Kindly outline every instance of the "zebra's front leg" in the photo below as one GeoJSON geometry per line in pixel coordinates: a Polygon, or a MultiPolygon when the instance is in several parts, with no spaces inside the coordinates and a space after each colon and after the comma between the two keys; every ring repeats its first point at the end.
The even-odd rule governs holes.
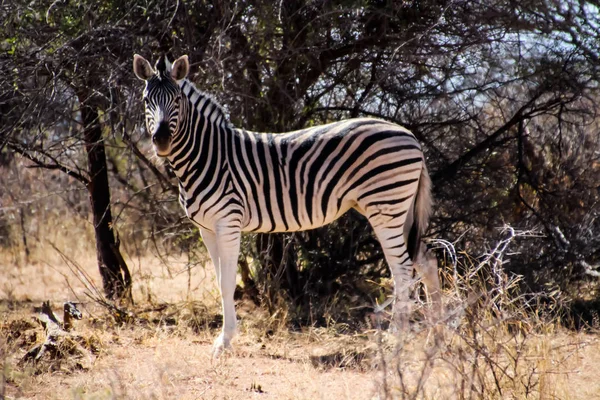
{"type": "Polygon", "coordinates": [[[231,347],[231,341],[236,332],[236,316],[234,298],[234,293],[236,284],[237,264],[240,248],[240,230],[234,231],[229,228],[227,229],[217,229],[216,236],[220,265],[219,287],[221,293],[223,317],[223,326],[222,331],[216,340],[213,346],[213,357],[218,357],[226,349],[231,347]]]}
{"type": "Polygon", "coordinates": [[[217,239],[215,233],[204,228],[201,228],[200,231],[203,241],[215,268],[216,278],[217,285],[220,285],[220,261],[218,252],[217,239]]]}

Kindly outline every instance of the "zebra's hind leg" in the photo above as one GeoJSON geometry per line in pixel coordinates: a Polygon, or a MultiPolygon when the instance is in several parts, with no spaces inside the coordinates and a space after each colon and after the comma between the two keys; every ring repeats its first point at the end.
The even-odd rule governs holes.
{"type": "Polygon", "coordinates": [[[427,250],[425,245],[422,244],[418,255],[414,265],[417,272],[425,285],[429,297],[431,302],[431,309],[428,313],[428,319],[430,324],[434,329],[435,342],[438,344],[442,343],[444,338],[443,331],[443,327],[441,323],[443,316],[443,308],[441,287],[438,272],[438,268],[437,259],[431,251],[427,250]]]}
{"type": "Polygon", "coordinates": [[[441,287],[438,272],[437,260],[434,254],[426,249],[426,245],[421,245],[420,250],[414,265],[418,275],[420,276],[425,286],[432,305],[431,323],[438,323],[442,316],[442,306],[441,287]]]}
{"type": "Polygon", "coordinates": [[[397,224],[389,226],[374,226],[375,233],[381,245],[394,282],[394,303],[392,313],[392,327],[400,331],[406,331],[410,325],[408,323],[411,310],[411,304],[409,298],[409,288],[412,283],[412,278],[413,264],[408,252],[405,242],[402,226],[397,224]]]}

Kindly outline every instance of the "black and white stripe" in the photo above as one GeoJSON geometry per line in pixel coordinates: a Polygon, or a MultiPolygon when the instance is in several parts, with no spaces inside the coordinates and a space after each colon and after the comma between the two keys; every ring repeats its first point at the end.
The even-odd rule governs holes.
{"type": "Polygon", "coordinates": [[[217,351],[228,345],[235,329],[235,312],[233,308],[233,293],[241,232],[285,232],[312,229],[330,223],[353,207],[368,218],[381,244],[395,281],[398,305],[407,300],[407,284],[411,281],[412,261],[418,254],[420,236],[426,228],[431,207],[430,182],[420,145],[412,133],[400,126],[382,120],[367,118],[351,119],[283,134],[257,133],[231,127],[221,107],[210,97],[200,91],[187,79],[175,80],[170,76],[172,65],[164,60],[157,63],[157,71],[147,82],[145,93],[147,125],[152,133],[161,122],[168,121],[171,141],[169,151],[165,155],[179,180],[181,202],[189,218],[200,227],[203,238],[214,262],[223,298],[225,324],[223,332],[216,343],[217,351]]]}

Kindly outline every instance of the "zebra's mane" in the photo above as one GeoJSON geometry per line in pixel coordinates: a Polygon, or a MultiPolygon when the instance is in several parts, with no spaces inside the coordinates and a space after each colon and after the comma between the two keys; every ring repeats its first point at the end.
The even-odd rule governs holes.
{"type": "Polygon", "coordinates": [[[162,80],[163,79],[167,79],[170,77],[170,73],[172,68],[172,64],[169,58],[166,54],[164,54],[160,57],[159,57],[155,64],[155,68],[157,77],[162,80]]]}
{"type": "Polygon", "coordinates": [[[228,114],[224,108],[216,99],[213,95],[203,91],[197,88],[193,82],[186,78],[181,81],[180,85],[186,94],[192,101],[193,105],[195,103],[197,98],[201,98],[209,102],[213,109],[213,113],[215,112],[221,116],[224,123],[231,127],[231,125],[228,114]],[[184,90],[189,86],[189,91],[184,90]]]}

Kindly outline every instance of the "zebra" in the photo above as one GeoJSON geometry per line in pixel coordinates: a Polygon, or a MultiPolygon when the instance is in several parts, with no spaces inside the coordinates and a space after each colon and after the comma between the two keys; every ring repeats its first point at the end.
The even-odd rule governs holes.
{"type": "Polygon", "coordinates": [[[366,217],[380,243],[394,281],[393,321],[401,329],[405,328],[408,308],[408,291],[414,267],[421,276],[432,298],[440,292],[436,266],[426,262],[413,262],[424,254],[420,237],[425,233],[432,207],[431,184],[420,144],[410,131],[394,123],[372,118],[349,119],[282,134],[260,133],[234,128],[220,105],[210,96],[199,90],[187,77],[190,66],[186,55],[171,63],[167,56],[160,57],[154,67],[140,55],[134,54],[133,69],[136,76],[145,82],[144,96],[146,125],[156,154],[167,159],[179,182],[179,200],[188,217],[199,229],[215,268],[222,301],[223,327],[213,346],[213,354],[217,356],[229,347],[236,330],[234,296],[241,232],[289,232],[313,229],[331,223],[353,207],[366,217]]]}

